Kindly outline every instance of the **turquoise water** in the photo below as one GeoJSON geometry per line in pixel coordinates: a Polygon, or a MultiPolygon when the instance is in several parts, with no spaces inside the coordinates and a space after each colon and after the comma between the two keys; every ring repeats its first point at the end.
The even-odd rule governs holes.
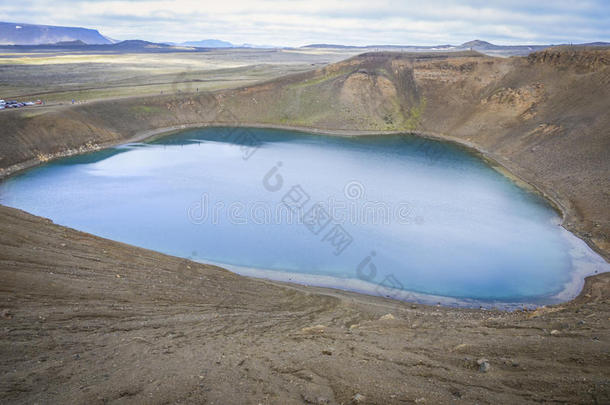
{"type": "Polygon", "coordinates": [[[48,218],[60,224],[119,241],[199,261],[216,263],[244,274],[366,292],[402,299],[457,305],[505,305],[553,303],[578,294],[584,275],[607,270],[607,265],[582,242],[559,226],[560,218],[539,196],[520,188],[472,154],[458,146],[409,136],[329,137],[282,130],[239,128],[209,128],[190,130],[147,143],[125,145],[90,154],[58,160],[9,179],[0,185],[0,202],[48,218]]]}

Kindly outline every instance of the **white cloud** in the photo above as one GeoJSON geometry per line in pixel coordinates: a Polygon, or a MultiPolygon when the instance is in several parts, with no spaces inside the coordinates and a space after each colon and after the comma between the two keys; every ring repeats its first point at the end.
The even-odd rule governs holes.
{"type": "Polygon", "coordinates": [[[221,1],[179,0],[175,1],[159,0],[144,1],[102,0],[95,1],[41,0],[35,2],[19,3],[0,0],[0,20],[21,23],[85,26],[99,29],[103,34],[120,39],[137,38],[155,41],[179,41],[209,38],[220,38],[236,43],[257,43],[285,45],[301,45],[313,42],[356,44],[421,44],[458,43],[477,38],[500,43],[540,43],[583,42],[597,40],[610,40],[610,12],[604,0],[592,1],[487,1],[479,0],[461,1],[453,0],[421,1],[363,0],[343,1],[335,0],[285,1],[267,0],[257,1],[225,0],[221,1]]]}

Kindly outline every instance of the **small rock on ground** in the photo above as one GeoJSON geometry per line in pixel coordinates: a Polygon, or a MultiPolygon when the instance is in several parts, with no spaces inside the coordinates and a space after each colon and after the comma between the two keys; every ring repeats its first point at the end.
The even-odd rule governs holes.
{"type": "Polygon", "coordinates": [[[356,393],[352,398],[352,403],[357,404],[359,404],[364,403],[364,402],[366,398],[365,396],[359,393],[356,393]]]}
{"type": "Polygon", "coordinates": [[[489,361],[486,359],[482,358],[478,360],[477,363],[479,366],[479,371],[483,373],[485,373],[489,371],[491,367],[489,361]]]}
{"type": "Polygon", "coordinates": [[[301,329],[301,332],[308,333],[323,333],[326,328],[326,326],[322,325],[314,325],[316,326],[306,327],[301,329]]]}

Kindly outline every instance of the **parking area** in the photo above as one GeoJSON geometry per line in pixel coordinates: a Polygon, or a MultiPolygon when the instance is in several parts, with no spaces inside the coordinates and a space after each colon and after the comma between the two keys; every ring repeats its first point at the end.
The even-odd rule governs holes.
{"type": "Polygon", "coordinates": [[[21,108],[31,106],[41,105],[45,104],[40,100],[32,101],[19,101],[11,100],[7,101],[0,99],[0,110],[2,110],[14,108],[21,108]]]}

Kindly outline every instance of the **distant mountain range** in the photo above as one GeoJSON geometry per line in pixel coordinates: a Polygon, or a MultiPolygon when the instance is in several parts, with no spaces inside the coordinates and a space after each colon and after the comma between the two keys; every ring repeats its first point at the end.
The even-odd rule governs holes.
{"type": "MultiPolygon", "coordinates": [[[[77,27],[66,27],[16,23],[0,22],[0,46],[16,46],[33,47],[37,49],[41,47],[53,47],[70,48],[79,47],[83,50],[104,50],[122,52],[126,51],[153,52],[164,52],[185,51],[187,46],[192,51],[200,51],[212,48],[275,48],[271,46],[261,46],[248,44],[236,45],[229,42],[217,39],[208,39],[178,43],[155,43],[137,40],[120,41],[114,40],[103,35],[97,30],[77,27]]],[[[458,45],[416,46],[408,45],[382,45],[352,46],[336,44],[315,44],[307,45],[301,48],[367,49],[396,50],[409,52],[436,51],[450,51],[473,50],[492,55],[506,56],[519,55],[526,55],[532,52],[547,48],[553,45],[498,45],[480,40],[474,40],[458,45]]],[[[610,46],[608,42],[596,42],[578,45],[594,46],[610,46]]]]}
{"type": "Polygon", "coordinates": [[[225,41],[216,39],[206,39],[198,41],[189,41],[180,43],[175,45],[189,46],[205,48],[278,48],[277,46],[267,45],[258,45],[246,43],[240,45],[225,41]]]}
{"type": "MultiPolygon", "coordinates": [[[[178,44],[155,43],[141,40],[129,40],[105,44],[88,44],[80,40],[74,40],[72,41],[62,41],[51,44],[25,45],[4,45],[0,44],[0,51],[35,52],[68,52],[93,53],[97,52],[114,53],[161,53],[184,52],[208,52],[212,49],[221,49],[226,47],[216,47],[210,46],[204,47],[188,45],[178,44]]],[[[230,48],[249,48],[245,46],[234,46],[230,48]]]]}
{"type": "MultiPolygon", "coordinates": [[[[550,44],[544,45],[497,45],[486,41],[478,40],[474,40],[458,45],[447,45],[427,46],[405,45],[379,45],[357,46],[351,46],[332,44],[312,44],[303,47],[306,48],[324,48],[347,49],[392,49],[408,52],[435,51],[433,50],[444,51],[455,51],[472,50],[491,55],[513,56],[524,55],[554,46],[550,44]]],[[[592,42],[594,43],[577,44],[580,46],[610,46],[609,42],[592,42]]],[[[573,45],[571,44],[558,44],[561,45],[573,45]]]]}
{"type": "Polygon", "coordinates": [[[20,52],[46,52],[51,51],[55,52],[60,51],[76,51],[86,53],[96,52],[125,53],[160,53],[183,52],[207,52],[210,48],[186,47],[186,46],[157,43],[139,40],[129,40],[105,44],[87,44],[81,40],[76,40],[72,41],[63,41],[52,44],[26,45],[0,45],[0,50],[17,50],[20,52]]]}
{"type": "MultiPolygon", "coordinates": [[[[56,45],[63,46],[92,45],[109,45],[121,42],[102,35],[98,30],[85,28],[42,25],[20,23],[4,22],[0,22],[0,45],[56,45]]],[[[179,43],[158,44],[158,45],[175,46],[182,46],[204,48],[233,48],[237,47],[256,48],[274,48],[271,46],[261,46],[249,44],[236,45],[226,41],[215,39],[206,39],[197,41],[190,41],[179,43]]],[[[149,46],[154,43],[148,42],[149,46]]],[[[130,46],[135,45],[131,42],[130,46]]]]}
{"type": "Polygon", "coordinates": [[[216,39],[204,39],[206,40],[194,41],[190,41],[184,42],[178,45],[199,47],[208,48],[231,48],[236,46],[229,42],[216,39]]]}
{"type": "Polygon", "coordinates": [[[5,22],[0,22],[0,44],[9,45],[28,45],[51,44],[60,42],[81,41],[87,44],[111,44],[115,41],[100,34],[97,30],[77,27],[66,27],[5,22]]]}

